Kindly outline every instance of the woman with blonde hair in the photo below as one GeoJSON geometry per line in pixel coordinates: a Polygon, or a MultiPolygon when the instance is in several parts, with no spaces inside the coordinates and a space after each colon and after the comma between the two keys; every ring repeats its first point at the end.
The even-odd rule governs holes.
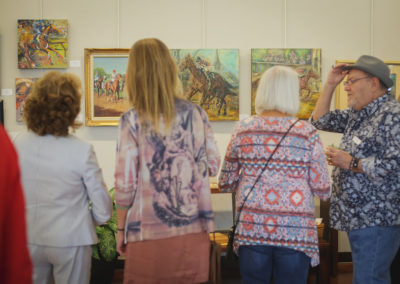
{"type": "Polygon", "coordinates": [[[267,70],[263,75],[258,86],[255,104],[257,114],[238,123],[234,130],[228,146],[219,179],[220,190],[227,192],[236,191],[237,225],[234,246],[239,255],[240,268],[243,283],[269,283],[273,277],[274,283],[285,284],[306,284],[309,265],[316,266],[319,262],[318,241],[314,210],[314,196],[324,199],[328,199],[330,192],[330,183],[324,151],[317,130],[306,121],[299,121],[295,116],[299,109],[299,82],[297,73],[289,67],[276,66],[267,70]]]}
{"type": "Polygon", "coordinates": [[[124,271],[124,283],[199,283],[208,281],[210,240],[207,233],[213,231],[214,227],[209,182],[209,175],[215,176],[219,168],[219,155],[207,114],[198,106],[182,98],[177,72],[177,67],[166,45],[158,39],[150,38],[137,41],[130,50],[127,72],[127,91],[132,108],[123,114],[120,119],[116,158],[115,183],[115,197],[117,206],[118,224],[117,247],[120,253],[126,256],[124,271]]]}
{"type": "Polygon", "coordinates": [[[91,245],[98,241],[95,226],[105,223],[112,215],[112,203],[108,193],[92,146],[69,133],[70,128],[75,129],[81,125],[75,120],[80,111],[81,94],[80,89],[81,85],[78,77],[72,74],[53,71],[46,74],[34,83],[32,94],[27,98],[24,109],[24,119],[29,131],[15,137],[15,143],[19,155],[22,180],[26,201],[29,248],[34,267],[34,283],[49,283],[54,279],[56,284],[67,283],[89,283],[90,277],[91,253],[91,245]]]}

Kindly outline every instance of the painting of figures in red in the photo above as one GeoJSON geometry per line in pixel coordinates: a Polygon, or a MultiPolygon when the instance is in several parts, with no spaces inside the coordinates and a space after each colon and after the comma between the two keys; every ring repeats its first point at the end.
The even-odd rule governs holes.
{"type": "Polygon", "coordinates": [[[33,83],[39,78],[16,78],[16,120],[19,124],[23,122],[23,118],[24,106],[26,98],[31,94],[33,83]]]}
{"type": "Polygon", "coordinates": [[[66,68],[67,66],[68,43],[67,39],[68,35],[68,24],[67,20],[31,20],[23,19],[18,21],[18,68],[23,69],[46,68],[66,68]]]}

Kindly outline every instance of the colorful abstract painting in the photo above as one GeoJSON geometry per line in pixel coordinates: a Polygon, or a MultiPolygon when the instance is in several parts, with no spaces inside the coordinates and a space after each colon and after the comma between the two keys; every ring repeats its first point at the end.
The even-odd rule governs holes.
{"type": "Polygon", "coordinates": [[[16,81],[16,120],[19,124],[23,122],[23,114],[25,101],[27,97],[31,94],[33,83],[39,78],[16,78],[15,83],[16,81]]]}
{"type": "Polygon", "coordinates": [[[66,68],[67,66],[68,43],[67,39],[68,35],[68,24],[67,20],[35,20],[23,19],[18,21],[18,68],[22,69],[37,68],[66,68]]]}
{"type": "Polygon", "coordinates": [[[259,81],[263,73],[269,68],[276,65],[284,65],[293,68],[298,74],[300,82],[300,95],[301,105],[297,117],[301,119],[308,119],[311,115],[320,94],[321,88],[321,49],[252,49],[251,54],[251,94],[252,98],[251,103],[251,110],[253,115],[255,112],[254,102],[259,81]]]}
{"type": "Polygon", "coordinates": [[[128,55],[129,49],[85,49],[86,96],[86,125],[93,126],[118,125],[119,117],[130,108],[129,99],[123,91],[125,86],[126,75],[126,71],[128,63],[128,55]]]}
{"type": "Polygon", "coordinates": [[[172,49],[171,54],[175,59],[178,66],[178,73],[183,86],[184,96],[189,100],[201,106],[207,113],[211,121],[239,120],[239,49],[172,49]]]}

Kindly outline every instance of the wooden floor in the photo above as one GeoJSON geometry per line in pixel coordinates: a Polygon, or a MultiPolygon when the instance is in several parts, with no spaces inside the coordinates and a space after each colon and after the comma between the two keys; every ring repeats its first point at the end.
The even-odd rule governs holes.
{"type": "MultiPolygon", "coordinates": [[[[352,263],[338,263],[338,273],[337,277],[330,277],[330,283],[317,283],[320,284],[352,284],[352,263]]],[[[232,276],[233,277],[224,276],[222,280],[222,284],[240,284],[241,282],[240,277],[232,276]]],[[[114,274],[114,278],[112,284],[123,284],[123,269],[117,269],[114,274]]],[[[307,284],[317,284],[316,275],[310,274],[307,284]]]]}
{"type": "MultiPolygon", "coordinates": [[[[341,262],[343,263],[338,263],[338,275],[335,277],[331,277],[330,279],[330,283],[318,283],[319,284],[352,284],[352,279],[353,275],[352,270],[353,270],[352,263],[347,263],[341,262]]],[[[312,284],[317,283],[314,275],[310,275],[309,279],[307,284],[312,284]]]]}

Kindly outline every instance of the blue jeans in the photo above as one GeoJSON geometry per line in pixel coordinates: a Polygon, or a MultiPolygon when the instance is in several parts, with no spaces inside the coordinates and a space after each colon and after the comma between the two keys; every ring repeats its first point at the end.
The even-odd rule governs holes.
{"type": "Polygon", "coordinates": [[[375,283],[384,284],[390,284],[390,267],[400,245],[400,226],[393,226],[389,227],[371,227],[347,232],[352,252],[353,270],[353,284],[371,284],[375,283]]]}
{"type": "Polygon", "coordinates": [[[307,281],[308,272],[311,258],[299,251],[283,247],[279,247],[264,245],[259,245],[251,246],[245,245],[239,247],[239,259],[241,276],[243,284],[270,284],[272,276],[276,284],[305,284],[307,281]]]}

